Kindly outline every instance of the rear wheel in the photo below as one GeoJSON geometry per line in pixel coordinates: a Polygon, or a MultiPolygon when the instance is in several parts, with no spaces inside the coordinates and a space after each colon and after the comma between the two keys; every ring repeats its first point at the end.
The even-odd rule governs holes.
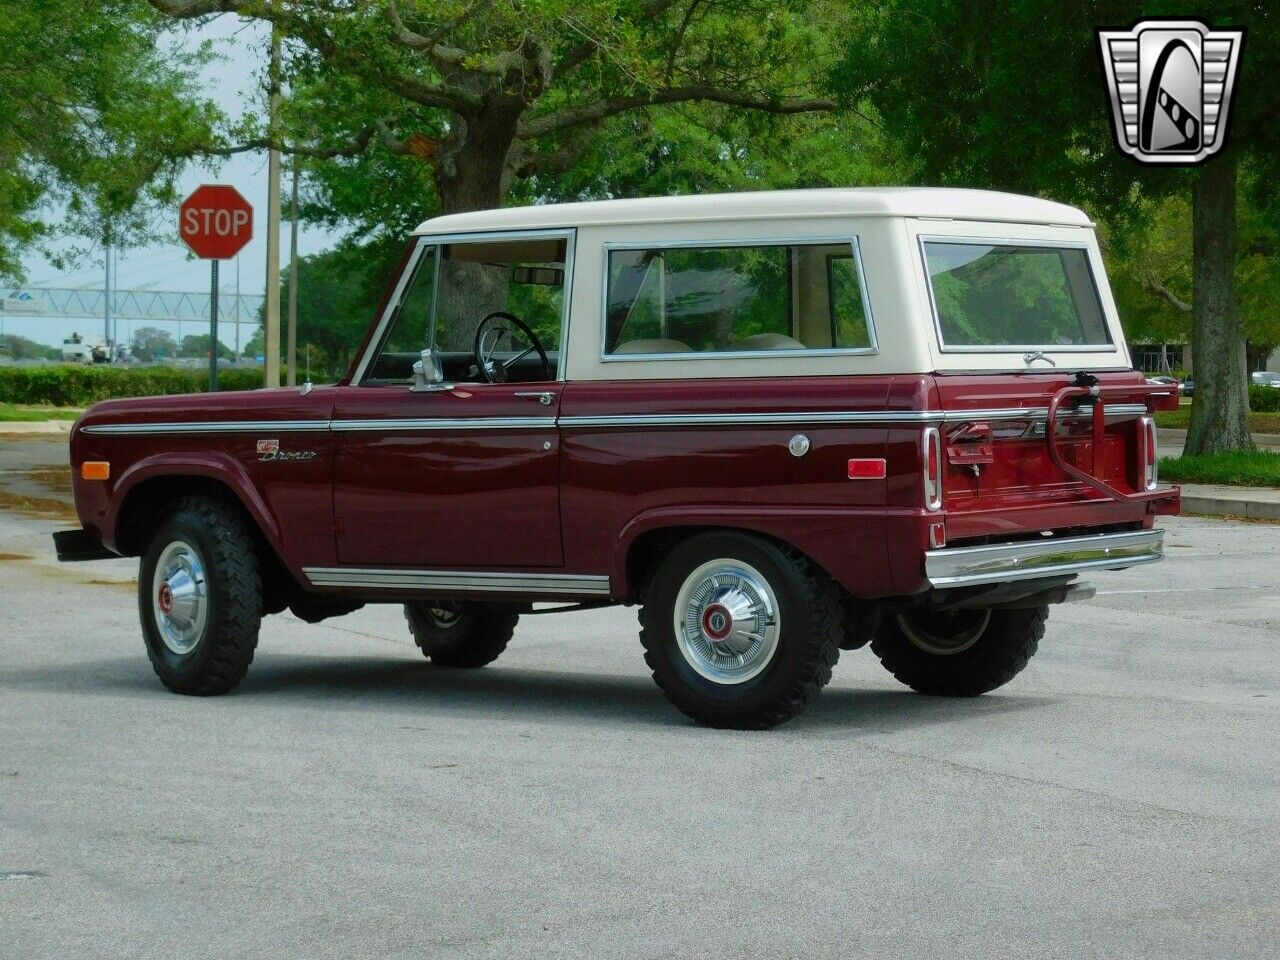
{"type": "Polygon", "coordinates": [[[682,712],[708,726],[764,730],[801,713],[829,681],[842,635],[842,611],[839,589],[809,559],[761,538],[734,532],[704,534],[678,545],[662,564],[651,583],[640,614],[645,658],[659,687],[682,712]]]}
{"type": "Polygon", "coordinates": [[[139,579],[140,619],[149,657],[157,676],[173,692],[195,695],[209,695],[230,692],[244,676],[255,654],[262,611],[262,589],[258,562],[251,536],[238,511],[223,502],[202,498],[179,500],[155,535],[141,560],[139,579]]]}
{"type": "Polygon", "coordinates": [[[405,615],[418,648],[436,665],[449,668],[479,668],[491,663],[504,651],[513,634],[519,618],[515,608],[505,604],[438,601],[423,601],[405,605],[405,615]]]}
{"type": "Polygon", "coordinates": [[[886,618],[870,645],[884,666],[900,681],[920,693],[947,696],[978,696],[1004,685],[1024,669],[1043,635],[1048,614],[1047,605],[1034,608],[1001,610],[911,611],[886,618]]]}

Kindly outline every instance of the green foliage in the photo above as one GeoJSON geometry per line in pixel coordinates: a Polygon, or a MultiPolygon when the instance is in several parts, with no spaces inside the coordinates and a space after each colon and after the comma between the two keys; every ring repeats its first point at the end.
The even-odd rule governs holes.
{"type": "MultiPolygon", "coordinates": [[[[139,368],[107,366],[50,366],[40,367],[0,367],[0,402],[29,405],[84,406],[101,400],[118,397],[149,396],[203,392],[208,386],[208,371],[181,369],[160,366],[139,368]]],[[[262,386],[262,372],[258,370],[220,370],[219,385],[221,390],[240,390],[255,389],[262,386]]]]}
{"type": "MultiPolygon", "coordinates": [[[[1248,417],[1249,428],[1252,433],[1271,434],[1280,434],[1280,412],[1251,412],[1248,417]]],[[[1154,415],[1158,427],[1184,430],[1188,428],[1190,419],[1190,407],[1185,405],[1176,411],[1157,411],[1154,415]]],[[[1279,395],[1280,391],[1273,391],[1279,395]]]]}
{"type": "Polygon", "coordinates": [[[1280,389],[1272,387],[1250,384],[1249,389],[1249,404],[1251,411],[1258,413],[1275,413],[1280,412],[1280,389]]]}
{"type": "Polygon", "coordinates": [[[173,335],[167,331],[156,327],[144,326],[135,329],[130,341],[130,349],[134,358],[143,361],[168,358],[177,356],[177,345],[173,335]]]}
{"type": "Polygon", "coordinates": [[[0,354],[16,360],[39,359],[56,359],[60,357],[60,350],[36,342],[24,337],[13,334],[6,334],[0,337],[0,354]]]}
{"type": "Polygon", "coordinates": [[[18,277],[21,250],[55,234],[49,215],[58,212],[57,231],[102,238],[109,233],[116,242],[129,243],[150,232],[148,205],[173,201],[173,183],[185,157],[197,143],[207,140],[216,115],[211,107],[196,100],[198,87],[193,71],[205,60],[201,52],[188,57],[155,48],[160,21],[141,0],[107,0],[88,4],[74,0],[4,0],[0,5],[0,180],[0,277],[18,277]]]}
{"type": "Polygon", "coordinates": [[[1272,451],[1248,450],[1160,459],[1159,469],[1160,479],[1178,483],[1203,483],[1261,487],[1280,487],[1280,453],[1272,451]]]}
{"type": "MultiPolygon", "coordinates": [[[[209,358],[212,339],[210,334],[194,334],[184,336],[180,348],[179,355],[186,358],[209,358]]],[[[233,351],[219,340],[217,347],[217,354],[219,358],[230,359],[233,355],[233,351]]]]}

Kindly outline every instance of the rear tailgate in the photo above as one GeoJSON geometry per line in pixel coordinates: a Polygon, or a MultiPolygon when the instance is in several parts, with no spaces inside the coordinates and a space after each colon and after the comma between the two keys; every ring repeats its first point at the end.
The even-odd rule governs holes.
{"type": "Polygon", "coordinates": [[[1155,490],[1155,430],[1150,415],[1157,403],[1167,403],[1172,388],[1148,384],[1142,376],[1133,372],[1088,374],[1056,373],[936,375],[936,400],[943,419],[937,428],[942,462],[942,508],[947,543],[985,538],[997,539],[1052,530],[1058,532],[1139,523],[1156,514],[1177,512],[1177,492],[1155,490]]]}

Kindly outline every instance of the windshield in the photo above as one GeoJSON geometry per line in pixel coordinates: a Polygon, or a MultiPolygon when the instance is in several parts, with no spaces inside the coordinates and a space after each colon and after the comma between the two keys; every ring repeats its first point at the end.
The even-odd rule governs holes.
{"type": "Polygon", "coordinates": [[[971,241],[927,240],[923,244],[942,347],[964,349],[1109,347],[1112,342],[1085,249],[971,241]]]}

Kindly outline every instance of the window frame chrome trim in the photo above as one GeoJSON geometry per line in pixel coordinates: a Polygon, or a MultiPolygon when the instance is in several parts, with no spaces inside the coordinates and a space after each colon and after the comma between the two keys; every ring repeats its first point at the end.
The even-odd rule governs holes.
{"type": "Polygon", "coordinates": [[[754,359],[837,356],[871,356],[879,354],[879,341],[861,251],[859,234],[838,236],[768,237],[651,241],[606,242],[601,245],[602,261],[598,358],[601,363],[625,362],[754,359]],[[682,249],[765,246],[779,247],[802,246],[832,246],[848,244],[857,266],[870,346],[854,348],[811,348],[780,350],[740,351],[693,351],[687,352],[620,354],[607,352],[610,254],[615,251],[638,250],[675,250],[682,249]]]}
{"type": "Polygon", "coordinates": [[[303,567],[303,573],[312,585],[327,587],[355,587],[396,590],[432,590],[487,593],[611,596],[610,576],[584,574],[454,571],[348,567],[303,567]]]}
{"type": "MultiPolygon", "coordinates": [[[[507,230],[415,235],[418,244],[413,256],[402,272],[392,298],[378,323],[351,381],[351,386],[365,386],[364,377],[375,353],[380,347],[385,330],[404,293],[404,286],[415,273],[422,255],[422,247],[435,246],[436,267],[432,295],[432,312],[429,329],[431,338],[434,344],[441,248],[444,244],[554,238],[566,239],[564,292],[561,323],[561,339],[555,382],[564,382],[567,362],[567,349],[573,292],[573,265],[577,235],[577,227],[563,228],[536,228],[525,230],[507,230]]],[[[385,384],[393,387],[401,384],[385,384]]]]}
{"type": "Polygon", "coordinates": [[[916,237],[921,269],[928,297],[936,340],[940,352],[946,354],[1009,354],[1040,351],[1051,355],[1057,353],[1096,354],[1117,354],[1120,350],[1102,295],[1103,286],[1099,284],[1089,241],[1046,238],[1014,238],[991,236],[938,235],[920,233],[916,237]],[[944,338],[930,274],[925,246],[927,242],[950,243],[956,245],[977,244],[1085,250],[1086,264],[1107,329],[1109,341],[1106,345],[1052,345],[1040,344],[948,346],[944,338]]]}

